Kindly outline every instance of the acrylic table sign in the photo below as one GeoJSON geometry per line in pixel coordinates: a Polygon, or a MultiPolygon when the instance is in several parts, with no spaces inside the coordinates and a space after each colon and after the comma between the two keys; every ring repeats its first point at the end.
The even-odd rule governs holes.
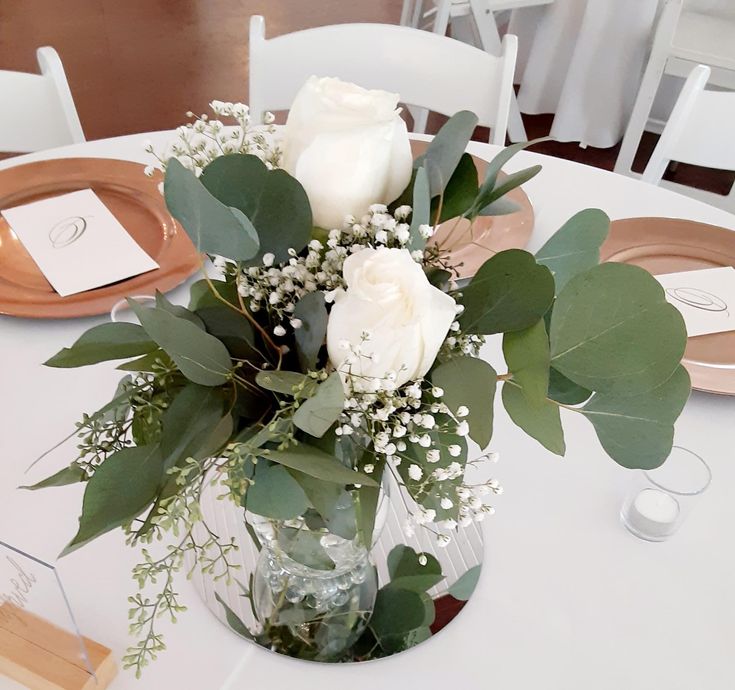
{"type": "Polygon", "coordinates": [[[59,574],[54,566],[0,540],[0,673],[33,690],[101,690],[107,687],[116,674],[116,666],[111,651],[100,644],[81,635],[78,629],[59,574]]]}
{"type": "Polygon", "coordinates": [[[3,216],[54,289],[63,297],[109,284],[156,269],[158,265],[136,242],[91,189],[86,189],[41,200],[1,211],[3,216]]]}
{"type": "Polygon", "coordinates": [[[735,268],[731,267],[715,268],[666,274],[655,276],[665,291],[667,301],[677,308],[684,318],[689,337],[732,331],[735,331],[735,268]]]}

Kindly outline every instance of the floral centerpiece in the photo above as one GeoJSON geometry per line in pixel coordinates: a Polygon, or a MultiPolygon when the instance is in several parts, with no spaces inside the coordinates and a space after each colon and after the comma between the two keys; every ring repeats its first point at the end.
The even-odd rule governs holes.
{"type": "Polygon", "coordinates": [[[560,409],[587,417],[612,460],[630,468],[652,468],[664,461],[672,445],[673,425],[689,394],[689,379],[680,364],[687,338],[682,320],[652,276],[634,266],[597,263],[609,220],[600,210],[583,210],[567,222],[535,255],[515,248],[490,257],[470,280],[458,284],[451,243],[433,241],[438,224],[470,221],[515,210],[504,194],[539,173],[539,166],[502,176],[501,167],[526,144],[507,147],[489,164],[482,181],[466,149],[478,119],[465,111],[452,117],[415,161],[394,94],[370,91],[332,79],[311,79],[297,96],[283,132],[250,124],[246,105],[213,102],[215,114],[236,120],[234,128],[203,116],[179,130],[179,140],[160,158],[167,206],[214,268],[192,285],[189,307],[175,305],[159,294],[152,309],[129,300],[140,323],[106,323],[92,328],[45,364],[73,368],[121,358],[124,376],[111,403],[79,422],[80,453],[71,465],[33,488],[83,482],[85,487],[79,530],[63,553],[74,551],[107,531],[123,527],[131,545],[143,545],[143,561],[133,574],[142,591],[131,598],[132,630],[142,638],[125,659],[138,670],[165,647],[155,621],[183,610],[173,582],[186,557],[193,557],[212,578],[228,578],[235,543],[223,543],[202,517],[198,502],[203,487],[214,483],[224,499],[243,509],[249,532],[262,551],[257,570],[243,589],[261,626],[247,631],[226,604],[228,618],[239,631],[278,651],[310,659],[370,658],[366,646],[389,653],[425,638],[424,592],[442,577],[426,556],[405,547],[390,556],[394,587],[379,597],[369,554],[379,527],[385,477],[393,477],[410,512],[407,537],[417,528],[429,530],[441,547],[458,531],[493,512],[487,500],[501,488],[494,478],[475,486],[466,479],[467,465],[489,459],[497,391],[511,420],[554,454],[565,453],[560,409]],[[421,606],[415,627],[398,640],[385,610],[415,606],[421,606]],[[497,372],[480,354],[487,337],[501,334],[506,370],[497,372]],[[170,545],[161,557],[151,545],[165,537],[170,545]]]}

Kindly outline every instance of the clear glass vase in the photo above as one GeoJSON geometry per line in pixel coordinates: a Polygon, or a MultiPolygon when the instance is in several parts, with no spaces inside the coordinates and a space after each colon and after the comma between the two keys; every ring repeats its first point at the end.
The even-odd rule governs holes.
{"type": "Polygon", "coordinates": [[[261,629],[260,637],[274,651],[301,659],[332,662],[342,660],[363,632],[372,613],[378,588],[377,571],[371,559],[372,545],[376,542],[385,520],[388,504],[384,491],[378,507],[372,543],[367,547],[357,535],[351,537],[347,520],[341,521],[340,537],[309,515],[292,520],[272,520],[248,513],[248,520],[255,529],[262,546],[255,573],[253,588],[253,604],[261,629]]]}

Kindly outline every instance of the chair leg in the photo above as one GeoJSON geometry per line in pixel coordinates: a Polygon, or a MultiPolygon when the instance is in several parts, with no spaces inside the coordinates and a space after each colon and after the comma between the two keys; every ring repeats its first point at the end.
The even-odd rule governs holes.
{"type": "Polygon", "coordinates": [[[632,176],[632,165],[650,113],[661,80],[664,72],[667,59],[666,55],[658,56],[652,54],[645,71],[622,142],[620,151],[614,169],[615,173],[632,176]]]}
{"type": "MultiPolygon", "coordinates": [[[[492,11],[477,0],[470,0],[470,4],[483,49],[490,54],[499,55],[502,49],[500,35],[492,11]]],[[[512,143],[528,140],[515,93],[512,93],[508,121],[508,136],[512,143]]]]}

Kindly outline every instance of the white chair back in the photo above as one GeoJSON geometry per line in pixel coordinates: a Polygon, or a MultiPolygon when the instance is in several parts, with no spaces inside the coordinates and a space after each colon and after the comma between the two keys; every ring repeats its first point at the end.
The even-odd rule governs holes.
{"type": "MultiPolygon", "coordinates": [[[[674,161],[712,168],[735,171],[735,92],[704,90],[712,71],[709,66],[698,65],[689,75],[657,145],[642,176],[642,180],[655,184],[660,183],[669,163],[674,161]]],[[[692,195],[728,208],[732,208],[732,197],[716,200],[714,195],[688,190],[692,195]]],[[[681,189],[678,185],[677,190],[687,192],[687,188],[681,189]]]]}
{"type": "Polygon", "coordinates": [[[491,142],[504,146],[517,50],[516,36],[505,36],[501,54],[497,57],[453,39],[402,26],[377,24],[349,24],[320,27],[266,39],[264,17],[253,16],[250,25],[250,106],[253,117],[257,119],[267,110],[287,110],[301,86],[312,75],[337,77],[370,89],[381,89],[399,93],[403,103],[426,108],[445,115],[451,115],[460,110],[469,110],[478,115],[480,125],[491,127],[491,142]]]}
{"type": "Polygon", "coordinates": [[[56,51],[49,46],[37,49],[37,58],[41,75],[0,70],[0,92],[2,99],[0,110],[0,152],[24,153],[76,143],[83,143],[85,139],[61,61],[56,51]]]}

